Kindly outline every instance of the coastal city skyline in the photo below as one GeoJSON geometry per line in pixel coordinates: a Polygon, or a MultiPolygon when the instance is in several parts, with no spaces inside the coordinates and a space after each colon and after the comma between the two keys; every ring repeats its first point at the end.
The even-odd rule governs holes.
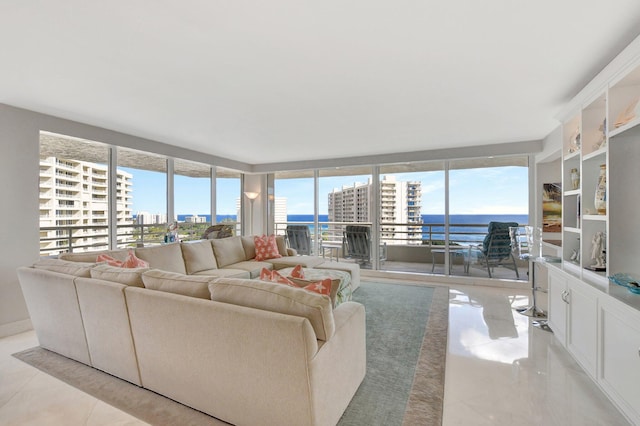
{"type": "MultiPolygon", "coordinates": [[[[527,167],[508,166],[487,168],[451,170],[449,178],[450,195],[450,214],[482,215],[491,214],[528,214],[528,171],[527,167]]],[[[136,169],[122,168],[133,175],[133,212],[144,211],[152,214],[165,212],[166,208],[166,177],[164,173],[152,172],[136,169]]],[[[206,179],[189,179],[181,183],[182,176],[176,176],[174,209],[177,215],[208,215],[210,210],[209,183],[206,179]]],[[[422,205],[421,214],[444,214],[444,171],[430,172],[387,174],[395,177],[399,181],[420,181],[422,185],[422,205]]],[[[276,180],[276,196],[287,198],[287,215],[304,215],[313,214],[313,178],[276,180]]],[[[240,179],[217,179],[217,215],[236,215],[236,201],[240,196],[240,179]]],[[[319,181],[319,212],[324,215],[328,214],[328,194],[333,190],[352,185],[357,182],[366,183],[371,176],[367,175],[321,177],[319,181]]]]}

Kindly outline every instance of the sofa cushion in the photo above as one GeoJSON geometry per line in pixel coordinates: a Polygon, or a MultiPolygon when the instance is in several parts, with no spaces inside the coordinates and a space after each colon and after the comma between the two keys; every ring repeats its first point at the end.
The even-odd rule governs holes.
{"type": "Polygon", "coordinates": [[[246,271],[250,274],[249,278],[255,278],[259,277],[261,269],[266,268],[270,270],[273,269],[273,264],[266,262],[260,262],[252,260],[248,261],[244,261],[232,264],[228,266],[229,269],[242,270],[246,271]]]}
{"type": "Polygon", "coordinates": [[[205,299],[210,299],[208,284],[212,281],[212,277],[208,276],[193,276],[153,269],[142,274],[142,280],[146,288],[193,297],[205,299]]]}
{"type": "Polygon", "coordinates": [[[285,285],[255,280],[245,280],[229,278],[218,278],[210,283],[209,288],[212,300],[290,315],[307,318],[315,331],[317,339],[327,341],[332,337],[335,331],[335,326],[330,298],[321,295],[285,285]]]}
{"type": "Polygon", "coordinates": [[[114,282],[129,286],[144,287],[142,279],[142,274],[150,269],[148,267],[134,268],[117,267],[106,264],[98,264],[90,270],[90,274],[91,278],[114,282]]]}
{"type": "Polygon", "coordinates": [[[245,252],[245,260],[250,260],[255,258],[256,254],[255,247],[254,236],[244,236],[240,238],[245,252]]]}
{"type": "Polygon", "coordinates": [[[313,268],[325,262],[324,258],[317,256],[309,256],[305,255],[303,256],[288,256],[274,259],[270,259],[265,261],[273,264],[274,269],[280,269],[300,265],[306,268],[313,268]]]}
{"type": "Polygon", "coordinates": [[[100,251],[86,252],[62,253],[58,255],[58,258],[64,260],[80,262],[97,262],[97,255],[103,254],[120,261],[124,261],[127,257],[128,251],[124,249],[119,249],[117,250],[104,250],[100,251]]]}
{"type": "Polygon", "coordinates": [[[182,253],[187,274],[193,274],[205,270],[217,269],[217,265],[212,246],[210,240],[201,240],[203,241],[187,242],[181,244],[182,253]]]}
{"type": "Polygon", "coordinates": [[[254,236],[255,248],[256,255],[255,256],[255,260],[260,261],[282,257],[278,250],[275,235],[263,236],[254,236]]]}
{"type": "Polygon", "coordinates": [[[276,236],[276,242],[280,255],[284,257],[289,256],[290,256],[289,252],[286,246],[286,242],[284,236],[279,235],[281,236],[276,236]]]}
{"type": "Polygon", "coordinates": [[[215,277],[222,277],[245,278],[247,279],[252,278],[250,272],[241,269],[224,268],[220,269],[212,269],[208,270],[200,271],[192,275],[197,275],[215,277]]]}
{"type": "Polygon", "coordinates": [[[182,256],[182,251],[179,243],[172,243],[162,245],[139,248],[135,248],[135,255],[139,258],[148,262],[150,267],[176,273],[186,274],[185,263],[182,256]]]}
{"type": "Polygon", "coordinates": [[[210,240],[213,248],[218,267],[220,268],[240,262],[246,261],[246,256],[240,236],[226,238],[210,240]]]}
{"type": "Polygon", "coordinates": [[[69,261],[60,259],[48,258],[42,258],[32,265],[34,268],[52,271],[69,275],[90,278],[90,270],[96,265],[96,263],[69,261]]]}

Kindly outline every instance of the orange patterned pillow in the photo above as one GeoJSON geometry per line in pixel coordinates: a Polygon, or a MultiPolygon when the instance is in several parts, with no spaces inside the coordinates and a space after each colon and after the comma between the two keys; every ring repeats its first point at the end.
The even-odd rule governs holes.
{"type": "Polygon", "coordinates": [[[332,281],[329,277],[321,281],[315,282],[303,287],[303,289],[323,295],[330,296],[332,281]]]}
{"type": "Polygon", "coordinates": [[[260,274],[260,280],[272,282],[289,285],[289,286],[298,287],[297,285],[287,278],[283,276],[277,271],[271,271],[263,267],[260,274]]]}
{"type": "Polygon", "coordinates": [[[294,267],[290,274],[290,277],[300,279],[304,279],[304,272],[302,266],[303,265],[298,265],[294,267]]]}
{"type": "Polygon", "coordinates": [[[260,261],[276,258],[282,257],[279,252],[276,241],[275,235],[269,235],[268,238],[265,234],[261,236],[254,236],[255,249],[256,253],[255,260],[260,261]]]}
{"type": "Polygon", "coordinates": [[[99,263],[104,262],[108,264],[110,266],[118,267],[122,267],[122,266],[124,262],[123,262],[105,254],[99,254],[96,258],[96,262],[99,263]]]}
{"type": "Polygon", "coordinates": [[[133,250],[131,248],[128,252],[127,258],[125,260],[122,264],[122,267],[127,268],[149,267],[149,263],[148,262],[143,260],[136,257],[133,250]]]}

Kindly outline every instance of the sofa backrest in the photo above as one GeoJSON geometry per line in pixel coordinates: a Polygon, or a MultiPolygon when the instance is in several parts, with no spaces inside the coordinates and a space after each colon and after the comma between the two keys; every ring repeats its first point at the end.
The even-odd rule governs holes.
{"type": "Polygon", "coordinates": [[[75,283],[87,343],[93,366],[108,373],[140,386],[141,384],[124,292],[127,286],[119,283],[92,278],[76,278],[75,283]]]}
{"type": "Polygon", "coordinates": [[[220,268],[247,260],[245,250],[242,241],[242,237],[238,236],[226,238],[210,240],[213,248],[218,267],[220,268]]]}
{"type": "Polygon", "coordinates": [[[33,326],[36,332],[40,346],[88,365],[92,365],[90,357],[74,281],[78,277],[55,271],[35,268],[21,267],[16,270],[33,326]]]}
{"type": "Polygon", "coordinates": [[[217,278],[208,285],[212,300],[274,312],[307,318],[310,322],[315,332],[317,339],[325,341],[329,340],[335,332],[335,325],[333,316],[332,305],[330,298],[298,288],[276,283],[254,280],[227,278],[217,278]]]}
{"type": "Polygon", "coordinates": [[[186,242],[181,243],[182,256],[185,264],[186,273],[190,275],[199,272],[218,268],[217,262],[215,257],[211,240],[198,240],[200,241],[186,242]]]}
{"type": "Polygon", "coordinates": [[[135,248],[135,256],[148,262],[150,268],[161,269],[165,271],[174,272],[183,274],[187,273],[180,243],[162,244],[161,245],[139,248],[135,248]]]}
{"type": "Polygon", "coordinates": [[[103,254],[107,255],[120,261],[125,261],[129,250],[123,249],[118,249],[116,250],[107,250],[84,252],[61,253],[58,257],[60,259],[77,262],[96,262],[97,255],[103,254]]]}
{"type": "Polygon", "coordinates": [[[204,299],[210,299],[210,295],[208,287],[209,283],[215,278],[210,276],[200,275],[187,275],[175,273],[155,269],[146,272],[142,274],[142,278],[145,288],[204,299]]]}

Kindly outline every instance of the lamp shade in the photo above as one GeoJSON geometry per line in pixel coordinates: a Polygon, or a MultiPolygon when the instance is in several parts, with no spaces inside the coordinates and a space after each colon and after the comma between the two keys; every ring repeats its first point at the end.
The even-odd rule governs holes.
{"type": "Polygon", "coordinates": [[[251,200],[255,200],[259,195],[259,193],[257,192],[244,192],[244,194],[247,198],[251,200]]]}

